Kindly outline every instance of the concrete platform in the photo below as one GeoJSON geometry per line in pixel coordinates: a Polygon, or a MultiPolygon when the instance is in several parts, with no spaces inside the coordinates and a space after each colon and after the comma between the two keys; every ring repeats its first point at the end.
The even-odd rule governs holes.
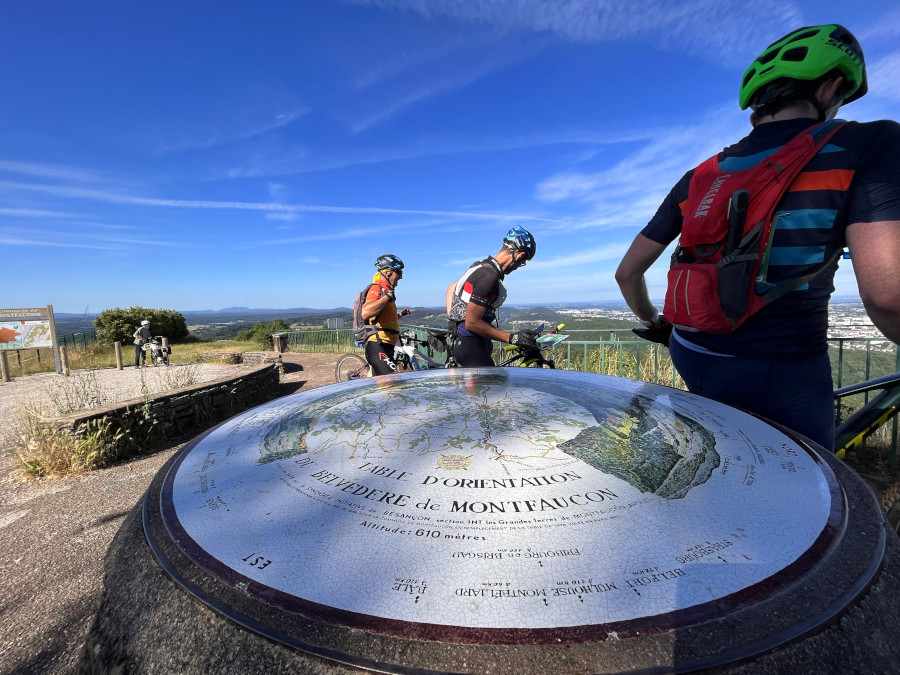
{"type": "MultiPolygon", "coordinates": [[[[82,672],[288,672],[321,673],[374,672],[419,673],[433,672],[516,673],[682,672],[709,670],[732,673],[817,672],[895,672],[900,661],[900,541],[886,528],[871,491],[841,462],[831,457],[821,457],[832,502],[830,521],[813,545],[783,572],[720,599],[653,616],[552,629],[540,628],[527,616],[505,629],[432,624],[383,618],[295,599],[248,577],[234,575],[194,546],[192,535],[173,526],[172,487],[180,469],[204,440],[200,438],[167,463],[155,478],[142,505],[130,513],[108,553],[104,602],[86,643],[82,672]]],[[[347,558],[348,577],[366,560],[347,558]]]]}

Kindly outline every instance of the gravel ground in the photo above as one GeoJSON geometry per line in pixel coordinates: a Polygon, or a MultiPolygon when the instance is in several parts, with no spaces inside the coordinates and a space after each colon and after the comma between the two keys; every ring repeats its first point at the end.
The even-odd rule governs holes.
{"type": "MultiPolygon", "coordinates": [[[[26,480],[9,470],[15,466],[9,454],[0,450],[0,675],[24,673],[62,675],[76,672],[80,652],[108,582],[106,563],[107,551],[126,515],[137,505],[157,470],[190,439],[177,439],[157,451],[98,471],[54,480],[26,480]]],[[[284,395],[332,383],[338,354],[286,354],[279,394],[284,395]]],[[[46,390],[63,377],[51,374],[16,378],[12,383],[0,383],[0,434],[12,425],[9,415],[17,408],[10,402],[28,397],[47,398],[46,390]]],[[[141,373],[132,367],[121,371],[106,368],[95,372],[106,391],[115,392],[119,401],[141,396],[141,373]]],[[[243,366],[202,365],[202,382],[233,375],[243,366]]],[[[156,379],[151,367],[144,375],[147,383],[156,379]]]]}
{"type": "Polygon", "coordinates": [[[192,384],[202,383],[231,376],[245,366],[213,364],[174,364],[168,367],[125,368],[121,371],[111,368],[73,371],[69,378],[52,372],[13,378],[10,383],[0,383],[0,450],[8,448],[18,436],[27,411],[34,410],[45,416],[54,416],[78,410],[131,400],[192,384]]]}

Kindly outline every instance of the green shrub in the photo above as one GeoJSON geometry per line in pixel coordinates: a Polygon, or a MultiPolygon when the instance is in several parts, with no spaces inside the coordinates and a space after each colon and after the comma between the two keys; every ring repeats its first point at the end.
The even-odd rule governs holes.
{"type": "Polygon", "coordinates": [[[267,323],[261,322],[255,323],[253,328],[240,331],[235,338],[236,340],[246,342],[250,341],[255,342],[264,350],[272,350],[274,346],[272,334],[291,331],[291,327],[282,319],[277,319],[267,323]]]}
{"type": "Polygon", "coordinates": [[[116,308],[105,310],[94,319],[94,324],[98,330],[98,341],[105,344],[111,344],[119,340],[124,345],[133,343],[133,334],[140,326],[140,322],[144,319],[149,320],[152,334],[165,336],[171,342],[177,342],[187,337],[189,333],[184,316],[176,310],[154,309],[136,306],[126,309],[116,308]]]}

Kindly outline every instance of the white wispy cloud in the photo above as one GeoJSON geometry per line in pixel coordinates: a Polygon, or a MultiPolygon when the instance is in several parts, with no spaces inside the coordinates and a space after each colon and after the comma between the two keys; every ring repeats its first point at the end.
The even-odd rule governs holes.
{"type": "Polygon", "coordinates": [[[104,181],[108,178],[89,170],[58,165],[27,162],[20,162],[5,160],[0,160],[0,172],[34,176],[44,178],[57,179],[82,183],[91,183],[104,181]]]}
{"type": "Polygon", "coordinates": [[[870,95],[877,97],[881,97],[900,102],[900,49],[879,59],[867,67],[868,84],[870,95]]]}
{"type": "Polygon", "coordinates": [[[44,247],[65,248],[86,249],[108,251],[119,251],[120,247],[98,243],[96,244],[80,243],[61,240],[30,238],[26,236],[9,235],[0,233],[0,244],[10,246],[33,247],[44,247]]]}
{"type": "Polygon", "coordinates": [[[432,98],[461,90],[484,77],[527,59],[540,49],[541,45],[536,43],[511,45],[503,49],[494,49],[484,53],[479,49],[458,60],[457,68],[452,73],[436,76],[434,71],[421,73],[422,82],[416,86],[404,88],[400,94],[384,103],[380,103],[377,110],[352,124],[351,131],[357,134],[398,115],[417,104],[432,98]]]}
{"type": "Polygon", "coordinates": [[[583,203],[589,208],[581,214],[553,227],[556,231],[644,226],[670,189],[687,170],[746,134],[749,130],[746,113],[737,112],[732,104],[708,111],[696,124],[651,129],[633,150],[605,169],[596,172],[570,171],[557,173],[539,182],[535,190],[535,199],[549,203],[583,203]]]}
{"type": "Polygon", "coordinates": [[[657,189],[661,185],[671,185],[688,169],[749,131],[746,113],[736,113],[733,106],[725,106],[707,113],[698,124],[691,126],[681,125],[650,130],[643,137],[642,142],[636,150],[608,168],[597,172],[570,172],[554,175],[539,183],[536,189],[536,198],[542,201],[553,202],[570,199],[601,200],[611,195],[630,198],[637,194],[657,189]]]}
{"type": "Polygon", "coordinates": [[[284,200],[287,190],[287,186],[282,183],[272,181],[268,182],[266,187],[271,200],[280,201],[284,200]]]}
{"type": "Polygon", "coordinates": [[[16,241],[20,245],[38,245],[69,246],[77,248],[98,248],[104,250],[119,250],[124,247],[137,246],[154,246],[183,248],[192,244],[183,241],[178,242],[162,239],[150,239],[115,236],[93,232],[80,231],[76,233],[69,231],[47,230],[21,230],[17,228],[9,228],[0,232],[0,237],[5,237],[9,241],[16,241]]]}
{"type": "Polygon", "coordinates": [[[272,220],[291,222],[293,222],[301,219],[300,214],[293,212],[274,212],[265,214],[265,218],[272,220]]]}
{"type": "Polygon", "coordinates": [[[221,210],[238,210],[268,212],[303,213],[368,214],[430,216],[501,221],[535,221],[553,223],[555,219],[524,213],[486,213],[454,211],[403,209],[379,207],[353,207],[305,204],[287,204],[281,203],[196,200],[179,200],[143,197],[113,192],[68,186],[36,184],[8,181],[0,181],[0,189],[6,189],[41,193],[61,197],[77,198],[109,203],[143,206],[221,210]]]}
{"type": "Polygon", "coordinates": [[[485,69],[479,73],[471,72],[439,82],[431,83],[414,91],[405,93],[402,97],[388,103],[380,110],[354,123],[351,127],[352,133],[357,134],[364,131],[377,124],[393,117],[416,104],[425,100],[444,93],[461,89],[490,70],[485,69]]]}
{"type": "Polygon", "coordinates": [[[21,217],[54,218],[69,218],[80,217],[81,214],[55,211],[21,208],[0,208],[0,215],[5,215],[21,217]]]}
{"type": "Polygon", "coordinates": [[[871,45],[888,44],[892,46],[896,43],[896,38],[900,36],[900,6],[880,17],[876,22],[857,31],[854,26],[849,25],[845,26],[853,31],[863,48],[864,53],[868,54],[871,45]]]}
{"type": "Polygon", "coordinates": [[[76,221],[72,224],[78,225],[82,225],[95,228],[118,230],[129,230],[136,229],[136,226],[118,224],[100,223],[89,221],[76,221]]]}
{"type": "MultiPolygon", "coordinates": [[[[331,148],[327,157],[319,157],[306,149],[283,147],[273,154],[252,156],[244,160],[242,164],[231,167],[218,177],[239,178],[273,176],[324,171],[363,165],[412,160],[431,156],[500,152],[570,144],[574,146],[602,146],[621,144],[649,138],[647,130],[626,130],[613,132],[590,130],[559,129],[555,130],[542,130],[523,135],[482,137],[476,136],[430,136],[427,141],[361,149],[356,146],[344,151],[331,148]]],[[[584,151],[579,156],[583,161],[588,151],[584,151]]]]}
{"type": "Polygon", "coordinates": [[[299,107],[282,113],[278,113],[263,122],[247,124],[239,121],[219,122],[220,129],[216,132],[203,138],[182,141],[161,145],[156,152],[163,154],[179,152],[190,150],[204,150],[261,136],[286,126],[301,118],[311,111],[308,107],[299,107]]]}
{"type": "Polygon", "coordinates": [[[562,40],[580,43],[616,42],[628,40],[638,40],[664,48],[693,54],[719,62],[735,60],[742,62],[747,54],[741,53],[741,46],[764,45],[778,37],[771,30],[802,25],[800,9],[796,4],[777,0],[760,0],[749,4],[740,0],[695,0],[676,4],[665,0],[634,0],[624,3],[619,0],[494,0],[490,2],[472,2],[468,0],[442,0],[438,2],[425,2],[421,0],[344,0],[348,3],[380,8],[385,10],[414,12],[429,20],[448,19],[461,23],[488,26],[502,32],[550,32],[562,40]]]}
{"type": "Polygon", "coordinates": [[[378,231],[382,227],[389,229],[392,234],[398,237],[407,232],[414,233],[426,231],[436,226],[441,226],[444,231],[463,231],[467,229],[483,229],[485,223],[480,220],[475,223],[469,223],[467,228],[460,225],[455,225],[442,216],[431,218],[417,218],[408,222],[400,222],[392,221],[384,224],[370,223],[365,226],[341,230],[329,228],[325,229],[318,228],[314,233],[305,233],[277,239],[259,241],[257,245],[262,246],[279,246],[289,244],[357,239],[364,240],[370,238],[373,231],[378,231]]]}
{"type": "Polygon", "coordinates": [[[609,244],[588,250],[578,251],[566,256],[560,256],[546,260],[537,259],[528,263],[527,268],[531,270],[540,269],[566,268],[594,263],[621,259],[631,242],[609,244]]]}

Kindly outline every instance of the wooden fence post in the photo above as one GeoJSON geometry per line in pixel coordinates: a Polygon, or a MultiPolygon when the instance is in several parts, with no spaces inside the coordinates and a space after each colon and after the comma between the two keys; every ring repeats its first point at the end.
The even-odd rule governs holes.
{"type": "Polygon", "coordinates": [[[9,369],[6,351],[4,350],[0,350],[0,376],[3,382],[10,382],[11,378],[9,373],[9,369]]]}
{"type": "Polygon", "coordinates": [[[70,375],[68,358],[67,348],[64,344],[58,347],[59,350],[62,373],[65,377],[70,375]]]}
{"type": "Polygon", "coordinates": [[[120,341],[114,342],[114,346],[116,365],[117,370],[123,370],[122,345],[120,341]]]}

